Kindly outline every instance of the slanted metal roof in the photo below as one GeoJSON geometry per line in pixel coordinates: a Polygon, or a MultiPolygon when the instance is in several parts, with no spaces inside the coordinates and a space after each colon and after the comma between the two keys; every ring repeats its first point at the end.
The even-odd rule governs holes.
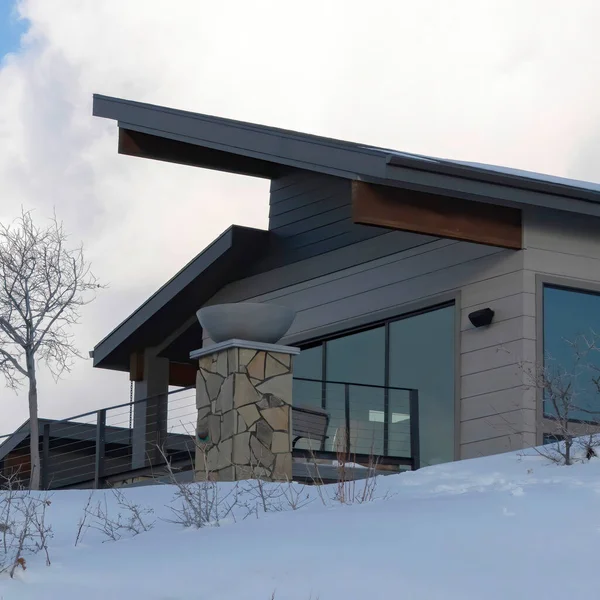
{"type": "MultiPolygon", "coordinates": [[[[286,169],[300,169],[388,185],[490,202],[496,200],[503,203],[530,204],[600,216],[600,185],[504,167],[444,159],[351,142],[148,104],[94,94],[93,115],[116,120],[119,128],[146,136],[180,143],[206,151],[194,156],[188,164],[270,178],[276,177],[286,169]]],[[[178,162],[172,147],[165,146],[163,154],[155,150],[147,157],[178,162]]]]}

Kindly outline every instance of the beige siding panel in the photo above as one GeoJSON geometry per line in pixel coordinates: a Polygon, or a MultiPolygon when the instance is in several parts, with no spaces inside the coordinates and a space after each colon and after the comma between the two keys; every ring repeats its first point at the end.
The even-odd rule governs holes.
{"type": "Polygon", "coordinates": [[[481,329],[473,329],[462,332],[461,339],[461,351],[465,353],[506,344],[513,341],[521,339],[528,339],[535,340],[535,318],[527,316],[513,318],[496,324],[492,324],[489,328],[481,329]]]}
{"type": "Polygon", "coordinates": [[[526,248],[535,248],[549,250],[553,252],[557,252],[600,259],[600,218],[570,214],[562,212],[534,209],[524,212],[524,240],[526,248]]]}
{"type": "Polygon", "coordinates": [[[520,434],[506,435],[461,445],[461,458],[464,459],[476,458],[484,456],[514,451],[535,446],[536,440],[535,433],[527,433],[520,434]]]}
{"type": "Polygon", "coordinates": [[[463,399],[461,415],[463,421],[467,421],[473,419],[477,419],[495,414],[499,414],[525,408],[535,411],[536,403],[535,389],[519,386],[511,389],[499,391],[463,399]]]}
{"type": "Polygon", "coordinates": [[[461,354],[461,372],[463,376],[469,375],[495,368],[521,363],[526,360],[528,361],[535,360],[535,340],[530,340],[519,339],[514,341],[503,344],[496,345],[476,351],[461,354]]]}
{"type": "Polygon", "coordinates": [[[518,365],[512,364],[502,367],[489,369],[461,377],[461,390],[463,399],[469,397],[512,388],[524,383],[524,373],[518,365]]]}
{"type": "Polygon", "coordinates": [[[461,305],[464,310],[468,309],[473,310],[477,306],[485,306],[491,301],[508,296],[522,291],[523,287],[523,264],[522,253],[517,253],[517,260],[506,259],[505,264],[506,270],[504,274],[499,274],[491,278],[486,278],[467,285],[462,289],[462,300],[461,305]],[[509,271],[510,267],[517,270],[509,271]]]}
{"type": "Polygon", "coordinates": [[[482,441],[504,435],[513,435],[523,432],[536,433],[536,414],[534,410],[521,409],[505,413],[501,413],[485,417],[478,419],[474,419],[461,423],[461,440],[463,444],[467,444],[482,441]]]}
{"type": "Polygon", "coordinates": [[[531,271],[596,282],[600,282],[600,259],[595,258],[562,253],[554,251],[531,248],[525,252],[525,268],[531,271]]]}

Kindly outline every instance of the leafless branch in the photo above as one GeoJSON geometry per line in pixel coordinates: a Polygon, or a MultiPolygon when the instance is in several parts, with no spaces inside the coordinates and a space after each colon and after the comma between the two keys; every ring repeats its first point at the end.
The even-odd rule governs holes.
{"type": "Polygon", "coordinates": [[[74,359],[82,356],[75,345],[71,327],[79,322],[81,308],[92,301],[98,288],[102,287],[91,272],[82,247],[70,247],[62,223],[54,216],[45,227],[35,225],[31,212],[22,209],[20,217],[10,224],[0,224],[0,373],[4,378],[7,386],[14,389],[28,381],[31,440],[32,488],[39,487],[40,467],[39,460],[37,414],[37,387],[36,366],[41,360],[56,379],[71,369],[74,359]]]}
{"type": "Polygon", "coordinates": [[[13,578],[18,568],[26,570],[26,557],[43,551],[46,558],[46,564],[50,566],[49,540],[53,535],[51,527],[46,523],[46,512],[51,503],[49,494],[37,495],[27,490],[22,489],[18,480],[9,479],[5,483],[5,487],[0,498],[0,533],[2,537],[2,543],[0,547],[0,573],[7,572],[13,578]],[[17,487],[12,487],[13,481],[17,487]]]}
{"type": "MultiPolygon", "coordinates": [[[[103,541],[117,541],[127,534],[134,536],[154,528],[155,520],[149,520],[154,513],[153,509],[140,506],[132,502],[119,490],[111,489],[118,505],[116,511],[109,508],[106,495],[92,507],[90,497],[84,509],[84,514],[80,521],[90,528],[99,531],[108,539],[103,541]]],[[[80,529],[85,525],[81,524],[80,529]]]]}
{"type": "Polygon", "coordinates": [[[74,545],[77,546],[79,542],[82,538],[84,533],[88,526],[88,519],[90,515],[90,508],[93,497],[93,492],[91,492],[88,497],[87,503],[85,505],[83,514],[80,518],[78,523],[78,527],[75,541],[74,545]]]}

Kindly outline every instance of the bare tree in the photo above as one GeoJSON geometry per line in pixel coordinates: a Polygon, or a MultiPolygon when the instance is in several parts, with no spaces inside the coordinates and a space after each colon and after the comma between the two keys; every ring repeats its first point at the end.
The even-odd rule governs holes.
{"type": "Polygon", "coordinates": [[[565,345],[570,349],[569,365],[561,364],[551,356],[546,356],[542,366],[523,366],[527,378],[526,385],[540,390],[543,398],[545,418],[552,426],[551,436],[555,438],[556,443],[536,449],[538,453],[558,464],[572,465],[574,461],[574,447],[579,446],[588,460],[596,454],[596,449],[600,444],[600,410],[593,410],[590,406],[591,395],[595,399],[600,399],[600,368],[594,358],[600,347],[597,334],[591,331],[589,335],[580,335],[571,340],[564,340],[565,345]]]}
{"type": "Polygon", "coordinates": [[[14,389],[27,380],[29,385],[28,398],[29,403],[31,464],[30,489],[38,489],[40,485],[40,472],[37,377],[36,370],[38,361],[43,361],[56,379],[71,368],[73,359],[81,356],[74,345],[70,327],[78,322],[81,308],[93,300],[92,291],[100,287],[84,257],[82,247],[68,247],[68,238],[61,223],[54,216],[46,227],[36,227],[30,211],[22,210],[20,217],[9,225],[0,224],[0,370],[8,386],[14,389]]]}

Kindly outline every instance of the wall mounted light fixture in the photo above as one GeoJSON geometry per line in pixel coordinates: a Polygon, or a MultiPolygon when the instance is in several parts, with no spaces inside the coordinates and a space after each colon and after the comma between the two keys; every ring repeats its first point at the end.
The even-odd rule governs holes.
{"type": "Polygon", "coordinates": [[[493,319],[495,313],[491,308],[485,308],[480,310],[475,311],[469,314],[468,317],[473,326],[477,328],[490,325],[493,319]]]}

